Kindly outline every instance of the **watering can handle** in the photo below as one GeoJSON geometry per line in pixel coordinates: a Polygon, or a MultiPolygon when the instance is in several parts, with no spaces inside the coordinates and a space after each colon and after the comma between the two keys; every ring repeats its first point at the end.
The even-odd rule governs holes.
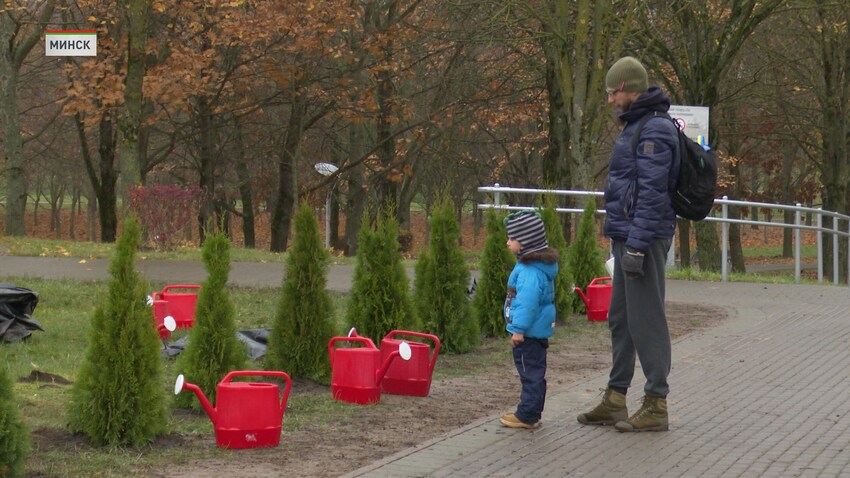
{"type": "Polygon", "coordinates": [[[391,339],[397,336],[402,335],[417,337],[431,340],[434,345],[434,349],[429,367],[433,371],[441,345],[439,338],[434,335],[420,332],[403,330],[394,330],[389,332],[385,338],[391,339]]]}
{"type": "Polygon", "coordinates": [[[291,378],[287,373],[280,371],[252,370],[247,370],[243,371],[230,371],[222,380],[222,382],[230,382],[233,377],[242,376],[271,376],[285,379],[286,384],[281,403],[281,409],[284,409],[291,387],[291,378]]]}
{"type": "Polygon", "coordinates": [[[330,362],[331,367],[333,367],[334,347],[337,342],[357,342],[362,344],[366,347],[375,349],[377,348],[374,344],[370,338],[361,336],[354,336],[350,337],[334,337],[329,341],[328,346],[328,351],[330,362]]]}
{"type": "Polygon", "coordinates": [[[602,281],[612,281],[612,278],[610,277],[599,277],[592,279],[592,280],[589,285],[593,285],[597,283],[595,282],[602,281]]]}
{"type": "Polygon", "coordinates": [[[175,284],[171,285],[168,285],[163,288],[162,293],[164,293],[172,289],[200,289],[201,287],[200,285],[196,284],[175,284]]]}

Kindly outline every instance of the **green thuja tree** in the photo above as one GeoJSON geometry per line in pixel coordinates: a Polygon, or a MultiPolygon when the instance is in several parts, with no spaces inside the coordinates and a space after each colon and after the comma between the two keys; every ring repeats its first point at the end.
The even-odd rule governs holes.
{"type": "Polygon", "coordinates": [[[304,202],[294,215],[294,237],[287,257],[285,277],[282,285],[280,299],[269,337],[265,366],[267,370],[285,371],[292,377],[306,377],[322,380],[330,374],[327,344],[335,332],[331,298],[326,290],[327,274],[330,257],[328,251],[324,249],[316,218],[310,205],[304,202]]]}
{"type": "Polygon", "coordinates": [[[5,366],[0,362],[0,477],[23,477],[26,458],[29,448],[28,432],[21,419],[11,382],[7,374],[5,366]]]}
{"type": "Polygon", "coordinates": [[[424,328],[433,332],[430,318],[430,314],[422,314],[428,309],[429,305],[434,303],[434,295],[436,291],[431,287],[426,287],[423,285],[433,283],[434,279],[434,265],[426,244],[421,250],[417,261],[414,268],[414,289],[413,302],[419,318],[424,328]]]}
{"type": "Polygon", "coordinates": [[[418,328],[410,296],[407,273],[403,264],[398,237],[399,227],[397,220],[389,213],[379,215],[374,231],[365,217],[358,238],[358,247],[351,291],[348,304],[347,321],[357,329],[359,335],[371,338],[377,344],[390,331],[396,329],[410,330],[418,328]]]}
{"type": "MultiPolygon", "coordinates": [[[[186,381],[199,386],[214,404],[218,383],[229,371],[245,369],[246,353],[245,346],[237,337],[237,331],[235,323],[235,310],[227,286],[231,266],[230,257],[231,243],[223,231],[213,235],[208,235],[204,241],[201,252],[207,278],[201,285],[198,295],[193,326],[190,332],[188,344],[177,360],[176,370],[185,375],[186,381]]],[[[192,393],[184,392],[175,396],[175,405],[179,407],[201,409],[201,405],[192,393]]]]}
{"type": "MultiPolygon", "coordinates": [[[[589,284],[594,278],[608,276],[604,266],[605,258],[598,245],[595,217],[596,205],[595,201],[592,197],[586,204],[577,231],[575,240],[569,250],[569,266],[575,281],[575,285],[584,291],[589,284]]],[[[584,302],[577,294],[573,294],[573,310],[581,312],[586,310],[584,302]]]]}
{"type": "Polygon", "coordinates": [[[472,307],[481,331],[485,336],[492,337],[502,336],[506,334],[503,310],[508,277],[517,260],[506,246],[507,238],[506,230],[503,220],[505,215],[491,209],[487,213],[486,229],[488,234],[485,240],[480,265],[475,294],[472,303],[472,307]]]}
{"type": "Polygon", "coordinates": [[[547,239],[550,247],[558,251],[559,255],[559,269],[555,279],[555,304],[558,318],[565,321],[574,310],[573,301],[575,296],[573,275],[569,259],[569,253],[567,241],[564,236],[562,227],[555,206],[555,195],[547,195],[544,200],[544,206],[541,212],[547,234],[547,239]]]}
{"type": "Polygon", "coordinates": [[[451,353],[463,353],[471,351],[478,343],[479,326],[473,315],[467,293],[470,276],[459,241],[460,235],[460,226],[454,214],[454,209],[450,198],[446,195],[435,207],[429,222],[430,226],[430,236],[427,248],[421,255],[415,271],[415,301],[419,316],[425,330],[435,335],[440,339],[443,349],[451,353]]]}
{"type": "Polygon", "coordinates": [[[114,446],[137,445],[148,443],[166,432],[168,417],[166,391],[163,385],[163,372],[160,357],[160,341],[154,325],[151,309],[146,304],[148,286],[140,277],[134,266],[135,253],[140,241],[140,227],[134,216],[124,221],[109,268],[110,276],[108,294],[104,302],[96,307],[92,318],[87,351],[73,387],[68,416],[70,430],[86,434],[94,444],[114,446]]]}

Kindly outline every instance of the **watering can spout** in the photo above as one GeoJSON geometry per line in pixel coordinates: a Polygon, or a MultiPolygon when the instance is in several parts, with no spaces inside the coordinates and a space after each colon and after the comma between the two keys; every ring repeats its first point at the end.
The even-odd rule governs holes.
{"type": "Polygon", "coordinates": [[[613,288],[612,277],[596,277],[586,286],[586,293],[579,288],[574,289],[580,296],[584,302],[587,312],[588,320],[593,321],[606,321],[608,316],[613,288]],[[604,284],[600,284],[600,282],[608,282],[604,284]]]}
{"type": "Polygon", "coordinates": [[[579,295],[583,301],[586,307],[589,308],[590,306],[588,298],[584,293],[579,287],[575,287],[574,289],[579,295]]]}
{"type": "Polygon", "coordinates": [[[398,350],[393,351],[387,356],[382,365],[376,372],[375,384],[379,387],[387,371],[393,360],[397,357],[401,357],[401,359],[406,361],[410,360],[412,354],[412,350],[407,342],[403,341],[399,343],[398,350]]]}
{"type": "Polygon", "coordinates": [[[186,382],[184,377],[181,373],[177,378],[174,389],[175,395],[179,394],[183,389],[187,389],[193,392],[196,396],[210,419],[214,423],[216,423],[217,411],[211,404],[200,388],[196,385],[186,382]]]}

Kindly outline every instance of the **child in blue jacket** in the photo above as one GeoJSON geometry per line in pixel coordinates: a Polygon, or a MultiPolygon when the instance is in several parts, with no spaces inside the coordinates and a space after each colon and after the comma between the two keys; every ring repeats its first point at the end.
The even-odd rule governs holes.
{"type": "Polygon", "coordinates": [[[545,380],[548,339],[552,334],[556,317],[554,302],[555,289],[554,280],[558,270],[559,255],[556,250],[549,248],[543,222],[537,211],[521,211],[509,214],[504,221],[507,231],[507,248],[516,255],[518,260],[508,279],[506,300],[504,310],[507,331],[511,334],[511,343],[514,361],[521,380],[522,389],[519,404],[514,413],[507,413],[500,418],[500,423],[506,427],[531,429],[540,427],[546,392],[545,380]]]}

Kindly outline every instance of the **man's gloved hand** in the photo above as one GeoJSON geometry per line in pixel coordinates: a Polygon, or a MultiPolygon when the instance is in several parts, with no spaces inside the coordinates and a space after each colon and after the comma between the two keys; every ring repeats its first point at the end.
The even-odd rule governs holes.
{"type": "Polygon", "coordinates": [[[644,276],[643,265],[644,253],[638,251],[631,248],[627,248],[626,252],[621,259],[621,269],[623,270],[627,277],[635,279],[636,278],[640,278],[644,276]]]}

